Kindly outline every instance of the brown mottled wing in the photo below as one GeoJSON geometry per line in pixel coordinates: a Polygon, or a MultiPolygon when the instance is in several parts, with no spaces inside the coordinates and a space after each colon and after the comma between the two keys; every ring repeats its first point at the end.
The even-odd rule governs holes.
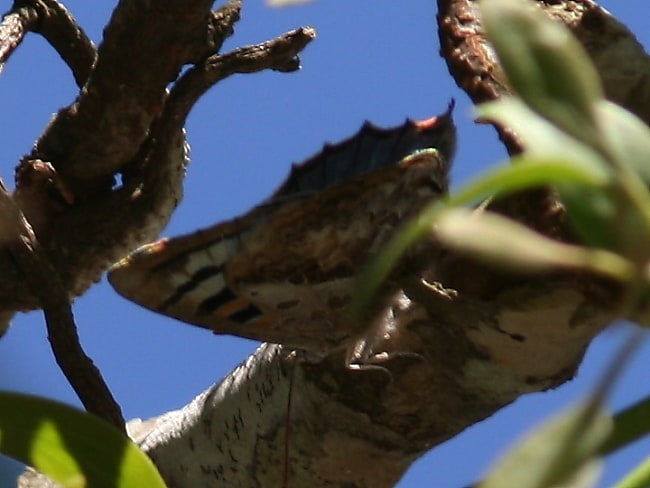
{"type": "Polygon", "coordinates": [[[248,308],[247,304],[236,310],[238,300],[225,283],[224,272],[226,262],[241,249],[242,243],[249,235],[254,224],[263,218],[260,211],[253,211],[243,218],[223,223],[183,236],[171,239],[164,239],[141,247],[114,265],[109,272],[109,282],[122,296],[151,310],[203,327],[213,329],[215,322],[233,320],[235,325],[246,322],[246,315],[260,315],[259,311],[248,308]],[[212,316],[205,316],[196,313],[207,302],[214,313],[217,301],[225,306],[212,316]]]}
{"type": "MultiPolygon", "coordinates": [[[[346,326],[345,306],[349,300],[354,275],[360,263],[408,217],[445,191],[447,183],[447,164],[439,151],[427,151],[364,171],[363,164],[356,163],[356,175],[331,159],[333,155],[349,157],[353,144],[364,145],[351,139],[338,147],[325,149],[331,155],[320,162],[330,167],[322,171],[320,187],[315,184],[315,157],[302,167],[296,168],[273,200],[253,210],[243,217],[193,234],[151,244],[136,251],[113,267],[108,279],[120,294],[150,309],[220,333],[229,333],[265,341],[284,343],[320,352],[339,346],[357,333],[354,323],[346,326]],[[345,179],[341,182],[331,181],[334,172],[345,179]],[[291,195],[307,193],[306,197],[296,200],[291,195]]],[[[392,131],[404,133],[393,144],[413,137],[404,134],[419,131],[427,135],[433,130],[453,140],[453,124],[448,113],[441,119],[432,119],[424,123],[409,123],[392,131]]],[[[418,146],[416,137],[401,150],[418,146]]],[[[370,137],[362,130],[358,138],[370,137]]]]}

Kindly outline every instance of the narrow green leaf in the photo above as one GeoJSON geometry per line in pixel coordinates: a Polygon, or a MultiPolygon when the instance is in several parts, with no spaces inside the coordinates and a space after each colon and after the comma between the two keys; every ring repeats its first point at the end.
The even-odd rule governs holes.
{"type": "Polygon", "coordinates": [[[650,397],[647,397],[642,400],[620,412],[615,415],[613,420],[614,424],[613,431],[602,448],[602,454],[609,454],[629,445],[644,436],[650,434],[650,397]]]}
{"type": "Polygon", "coordinates": [[[431,232],[431,223],[446,205],[464,205],[476,203],[489,196],[497,194],[502,196],[528,188],[570,182],[580,185],[598,188],[608,183],[611,177],[608,171],[598,166],[583,166],[559,157],[539,158],[532,156],[523,156],[516,160],[519,164],[504,164],[476,178],[444,201],[433,204],[403,229],[382,251],[377,257],[367,264],[358,277],[351,309],[356,316],[361,316],[379,287],[386,278],[404,252],[411,246],[431,232]]]}
{"type": "Polygon", "coordinates": [[[647,488],[650,484],[650,457],[645,459],[642,463],[625,476],[625,478],[614,485],[613,488],[647,488]]]}
{"type": "Polygon", "coordinates": [[[500,165],[477,177],[465,186],[459,189],[447,199],[447,205],[463,205],[475,203],[489,196],[497,195],[503,196],[531,188],[564,184],[601,189],[611,181],[612,177],[611,173],[603,167],[583,165],[568,159],[554,155],[539,157],[532,155],[526,155],[513,158],[510,163],[500,165]]]}
{"type": "Polygon", "coordinates": [[[542,157],[558,157],[588,167],[597,167],[603,170],[612,167],[610,163],[602,157],[598,151],[580,141],[538,114],[518,98],[514,97],[505,97],[500,100],[479,105],[475,109],[477,116],[482,119],[498,123],[515,131],[522,142],[527,154],[542,157]]]}
{"type": "Polygon", "coordinates": [[[518,443],[502,460],[498,462],[485,483],[481,483],[481,488],[495,488],[505,486],[516,486],[520,488],[545,488],[559,486],[576,486],[571,482],[576,482],[581,486],[589,486],[591,466],[598,462],[605,442],[613,428],[612,418],[602,408],[603,401],[611,390],[635,351],[641,342],[643,332],[635,331],[628,339],[610,362],[594,391],[587,400],[577,406],[558,415],[518,443]]]}
{"type": "Polygon", "coordinates": [[[596,188],[582,187],[569,184],[560,184],[556,186],[570,223],[577,236],[585,243],[592,246],[616,251],[620,250],[620,234],[614,230],[621,221],[620,192],[614,185],[608,188],[596,188]]]}
{"type": "Polygon", "coordinates": [[[625,282],[634,277],[634,269],[631,263],[613,253],[566,244],[550,239],[504,217],[488,212],[474,212],[464,209],[456,208],[446,210],[440,213],[433,223],[435,230],[435,235],[442,243],[458,252],[467,253],[490,264],[521,272],[545,271],[565,267],[582,269],[600,273],[625,282]]]}
{"type": "Polygon", "coordinates": [[[547,157],[559,154],[577,164],[595,170],[609,171],[611,183],[608,187],[589,188],[569,182],[555,184],[566,209],[568,218],[577,234],[584,242],[594,246],[614,250],[640,262],[647,259],[643,247],[650,238],[650,194],[647,189],[650,179],[650,129],[633,115],[612,103],[602,100],[594,104],[598,125],[599,140],[590,147],[567,134],[536,114],[518,99],[510,98],[480,106],[477,111],[482,118],[498,122],[513,129],[521,138],[527,153],[540,157],[547,157]]]}
{"type": "Polygon", "coordinates": [[[601,133],[605,136],[607,146],[612,152],[616,159],[634,170],[646,184],[650,184],[650,129],[643,121],[627,110],[609,101],[604,100],[595,105],[601,133]]]}
{"type": "MultiPolygon", "coordinates": [[[[501,488],[505,486],[515,486],[519,488],[547,488],[551,486],[573,486],[566,484],[569,480],[576,480],[576,474],[594,461],[593,457],[611,429],[611,418],[599,409],[594,409],[593,404],[589,403],[569,410],[555,417],[521,441],[495,466],[486,480],[481,484],[481,488],[501,488]]],[[[583,478],[583,482],[591,480],[591,476],[583,478]]]]}
{"type": "Polygon", "coordinates": [[[647,243],[650,239],[650,194],[647,189],[650,184],[650,130],[643,121],[624,109],[610,102],[603,101],[597,105],[597,112],[605,145],[617,169],[618,182],[626,198],[618,207],[620,227],[617,231],[621,242],[619,248],[624,252],[644,263],[648,261],[647,243]]]}
{"type": "Polygon", "coordinates": [[[604,97],[598,75],[587,54],[565,26],[551,20],[535,8],[519,0],[483,0],[480,5],[487,36],[494,46],[504,70],[514,90],[536,111],[564,130],[584,141],[598,141],[593,104],[604,97]]]}
{"type": "Polygon", "coordinates": [[[616,189],[619,179],[615,170],[617,165],[604,159],[595,149],[590,148],[562,131],[537,115],[520,101],[513,98],[480,106],[478,110],[480,116],[509,126],[521,137],[526,149],[526,154],[547,158],[560,155],[574,165],[581,167],[591,175],[602,174],[603,184],[599,187],[574,180],[557,180],[554,184],[558,191],[566,210],[569,221],[579,237],[589,245],[615,250],[621,249],[621,232],[613,232],[613,228],[621,221],[621,191],[616,189]],[[605,178],[609,179],[608,183],[603,182],[605,178]]]}
{"type": "Polygon", "coordinates": [[[367,263],[358,276],[350,309],[353,316],[358,317],[363,317],[368,307],[380,286],[384,282],[399,259],[408,248],[424,236],[428,226],[424,225],[438,209],[438,205],[432,205],[428,212],[426,217],[418,217],[397,234],[385,247],[378,256],[367,263]]]}
{"type": "Polygon", "coordinates": [[[165,484],[150,459],[134,444],[118,431],[99,418],[62,404],[45,399],[16,393],[0,392],[0,452],[33,467],[67,488],[134,488],[139,487],[164,488],[165,484]]]}

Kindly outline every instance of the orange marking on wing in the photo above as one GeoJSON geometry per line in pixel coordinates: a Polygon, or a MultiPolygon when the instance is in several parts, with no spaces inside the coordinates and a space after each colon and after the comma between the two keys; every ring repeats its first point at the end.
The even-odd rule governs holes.
{"type": "Polygon", "coordinates": [[[413,123],[414,126],[420,130],[425,130],[433,128],[437,123],[438,125],[440,118],[437,116],[435,116],[425,120],[415,121],[413,123]]]}
{"type": "Polygon", "coordinates": [[[265,326],[270,326],[274,323],[274,319],[270,316],[266,315],[263,315],[255,321],[256,325],[265,326]]]}
{"type": "Polygon", "coordinates": [[[247,307],[251,303],[245,298],[239,297],[216,310],[216,315],[223,318],[228,318],[234,313],[238,311],[247,307]]]}

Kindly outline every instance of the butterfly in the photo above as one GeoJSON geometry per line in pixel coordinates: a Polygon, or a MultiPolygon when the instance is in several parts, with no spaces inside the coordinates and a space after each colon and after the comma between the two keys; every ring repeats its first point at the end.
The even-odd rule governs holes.
{"type": "Polygon", "coordinates": [[[370,334],[374,316],[381,315],[381,302],[367,320],[354,319],[348,311],[359,267],[381,249],[405,223],[427,205],[447,192],[450,161],[455,148],[455,129],[452,118],[453,101],[445,113],[424,121],[407,121],[402,126],[383,130],[368,123],[353,137],[335,145],[329,145],[303,164],[294,166],[288,178],[271,197],[242,216],[184,236],[163,239],[139,248],[113,266],[109,272],[109,281],[118,293],[146,308],[210,330],[217,334],[231,334],[267,342],[279,343],[323,356],[338,349],[353,346],[370,334]]]}

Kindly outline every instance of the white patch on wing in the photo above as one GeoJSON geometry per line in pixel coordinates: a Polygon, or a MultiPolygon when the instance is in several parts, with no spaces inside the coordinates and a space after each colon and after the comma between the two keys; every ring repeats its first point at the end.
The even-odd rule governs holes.
{"type": "Polygon", "coordinates": [[[198,252],[192,252],[188,254],[185,264],[185,271],[189,277],[193,276],[196,273],[201,269],[211,266],[219,266],[223,263],[215,262],[210,255],[206,250],[202,250],[198,252]]]}
{"type": "Polygon", "coordinates": [[[209,262],[216,266],[222,266],[229,260],[232,255],[236,253],[240,246],[240,239],[236,237],[223,239],[211,245],[205,249],[203,254],[205,258],[209,262]]]}
{"type": "Polygon", "coordinates": [[[184,302],[188,300],[198,305],[208,298],[213,296],[226,287],[226,286],[222,273],[211,277],[203,281],[195,288],[184,296],[181,302],[184,302]]]}

